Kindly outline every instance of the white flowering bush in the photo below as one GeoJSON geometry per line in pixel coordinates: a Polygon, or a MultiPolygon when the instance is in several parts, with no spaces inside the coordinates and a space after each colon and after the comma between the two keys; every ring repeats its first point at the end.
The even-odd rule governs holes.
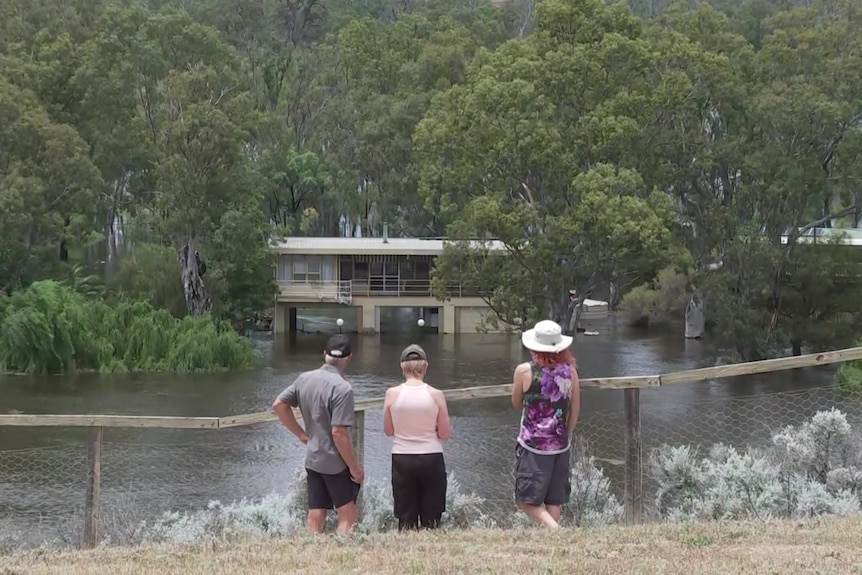
{"type": "MultiPolygon", "coordinates": [[[[766,446],[740,448],[718,443],[704,452],[692,446],[662,445],[650,454],[646,473],[654,487],[653,518],[672,522],[702,520],[790,518],[859,514],[862,510],[862,436],[854,430],[843,413],[834,409],[820,412],[798,426],[789,426],[774,432],[766,446]]],[[[203,510],[165,512],[154,519],[140,520],[149,514],[146,507],[128,498],[102,507],[104,544],[131,544],[149,542],[192,543],[240,538],[282,537],[306,531],[306,470],[299,468],[288,495],[274,494],[258,499],[244,499],[227,504],[212,500],[203,510]]],[[[563,508],[562,525],[599,526],[620,522],[625,509],[610,480],[582,441],[571,449],[570,500],[563,508]]],[[[489,516],[485,499],[464,489],[450,472],[448,479],[447,508],[443,518],[442,528],[460,528],[534,525],[530,519],[512,505],[489,516]]],[[[396,529],[390,485],[368,480],[362,487],[360,522],[355,530],[362,534],[396,529]]],[[[0,519],[0,554],[26,545],[27,537],[0,519]]],[[[60,534],[57,543],[76,544],[80,517],[76,518],[68,538],[60,534]]],[[[336,528],[336,513],[327,513],[326,531],[336,528]]]]}
{"type": "MultiPolygon", "coordinates": [[[[768,446],[742,449],[718,443],[704,453],[691,446],[662,446],[651,453],[647,472],[656,487],[654,501],[657,518],[668,521],[687,521],[709,519],[757,519],[859,514],[862,489],[862,439],[854,433],[843,412],[834,410],[819,412],[800,426],[789,426],[774,433],[768,446]]],[[[304,529],[306,512],[306,473],[300,468],[288,496],[272,495],[259,500],[243,500],[227,505],[213,501],[206,509],[187,513],[169,512],[135,530],[143,541],[195,542],[215,538],[283,536],[304,529]]],[[[600,526],[619,522],[624,514],[624,505],[612,488],[611,482],[583,442],[572,447],[570,501],[563,509],[562,524],[577,526],[600,526]]],[[[450,473],[447,494],[447,510],[443,518],[443,528],[494,527],[500,523],[483,511],[485,499],[466,490],[450,473]]],[[[362,511],[357,529],[361,534],[396,529],[390,485],[366,480],[361,495],[362,511]]],[[[524,514],[516,511],[513,501],[511,523],[516,526],[533,524],[524,514]]],[[[335,529],[336,514],[328,513],[327,530],[335,529]]]]}
{"type": "MultiPolygon", "coordinates": [[[[488,528],[498,526],[493,518],[486,514],[483,510],[485,499],[472,492],[467,492],[451,471],[448,476],[447,490],[446,509],[441,521],[441,525],[448,528],[488,528]]],[[[391,507],[391,492],[389,498],[391,507]]]]}
{"type": "Polygon", "coordinates": [[[598,526],[616,523],[622,518],[624,511],[624,506],[618,497],[613,493],[610,480],[596,464],[596,458],[588,454],[587,445],[582,442],[573,446],[570,473],[571,490],[569,503],[562,508],[562,523],[577,526],[598,526]]]}
{"type": "MultiPolygon", "coordinates": [[[[391,492],[391,486],[376,482],[367,482],[362,488],[361,502],[362,510],[357,530],[368,533],[386,531],[397,528],[397,520],[394,514],[393,502],[391,492]]],[[[335,512],[327,514],[335,520],[335,512]]]]}
{"type": "Polygon", "coordinates": [[[26,545],[26,536],[19,530],[11,526],[8,521],[0,520],[0,555],[8,554],[26,545]]]}
{"type": "MultiPolygon", "coordinates": [[[[291,491],[287,496],[273,494],[258,500],[245,499],[226,505],[218,501],[211,502],[205,509],[189,512],[166,512],[153,521],[142,523],[136,531],[139,535],[139,542],[192,543],[217,539],[278,537],[304,530],[307,515],[306,484],[307,476],[305,470],[300,468],[291,491]]],[[[360,498],[362,509],[356,531],[363,533],[386,531],[397,527],[390,486],[367,480],[363,486],[360,498]]],[[[494,523],[482,510],[484,499],[472,493],[465,493],[460,485],[450,473],[447,494],[447,510],[441,523],[447,527],[489,527],[494,523]]],[[[330,531],[335,529],[337,521],[335,512],[329,512],[325,530],[330,531]]]]}
{"type": "Polygon", "coordinates": [[[862,451],[844,414],[834,409],[820,412],[798,427],[789,426],[773,434],[771,444],[761,449],[749,448],[743,451],[723,444],[714,445],[704,457],[689,446],[662,446],[653,452],[650,459],[649,472],[656,485],[655,510],[661,518],[672,521],[685,521],[701,519],[736,519],[786,517],[809,517],[827,514],[850,515],[860,512],[860,488],[862,484],[862,451]]]}

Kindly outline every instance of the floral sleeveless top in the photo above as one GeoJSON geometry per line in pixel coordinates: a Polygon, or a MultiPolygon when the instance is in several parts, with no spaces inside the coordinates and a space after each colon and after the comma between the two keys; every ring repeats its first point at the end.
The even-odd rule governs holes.
{"type": "Polygon", "coordinates": [[[562,363],[551,367],[541,367],[531,362],[531,385],[525,393],[518,439],[518,443],[529,451],[548,455],[562,453],[569,449],[570,441],[566,425],[570,409],[570,402],[572,387],[571,365],[562,363]]]}

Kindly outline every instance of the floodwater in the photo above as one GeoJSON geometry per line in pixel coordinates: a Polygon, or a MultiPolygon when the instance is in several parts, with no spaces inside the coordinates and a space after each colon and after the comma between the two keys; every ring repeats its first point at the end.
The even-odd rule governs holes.
{"type": "MultiPolygon", "coordinates": [[[[104,429],[102,500],[138,509],[143,516],[170,509],[201,508],[214,499],[224,503],[288,491],[303,455],[302,446],[276,422],[242,428],[217,430],[104,429]]],[[[262,336],[254,341],[264,357],[265,368],[245,373],[194,376],[154,375],[0,378],[0,413],[118,414],[192,416],[222,416],[268,410],[273,398],[302,371],[318,367],[327,334],[337,330],[334,317],[306,315],[299,322],[307,332],[292,340],[262,336]]],[[[777,427],[798,422],[835,401],[829,387],[834,369],[828,367],[672,386],[641,393],[641,417],[645,452],[663,442],[709,444],[717,441],[740,444],[764,441],[777,427]]],[[[444,389],[509,383],[514,366],[528,357],[517,336],[468,334],[443,336],[418,327],[407,309],[401,316],[384,318],[384,335],[354,337],[354,357],[347,374],[359,398],[382,396],[387,387],[399,382],[399,353],[406,343],[419,342],[429,355],[428,382],[444,389]]],[[[86,475],[86,429],[0,427],[0,521],[34,531],[63,530],[62,521],[82,508],[86,475]]],[[[464,489],[485,497],[489,510],[511,507],[511,468],[518,417],[506,398],[450,403],[454,432],[446,447],[447,466],[464,489]]],[[[686,341],[681,327],[672,333],[636,331],[611,318],[588,326],[600,335],[577,335],[574,346],[581,377],[659,374],[716,364],[716,353],[708,341],[686,341]]],[[[618,487],[624,450],[623,391],[584,390],[578,433],[618,487]]],[[[365,474],[371,481],[389,481],[388,440],[383,433],[380,410],[366,414],[365,474]]]]}

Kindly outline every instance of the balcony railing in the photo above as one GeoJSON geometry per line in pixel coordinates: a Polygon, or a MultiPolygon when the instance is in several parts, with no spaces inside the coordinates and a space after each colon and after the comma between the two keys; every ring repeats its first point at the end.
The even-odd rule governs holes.
{"type": "MultiPolygon", "coordinates": [[[[417,280],[389,278],[378,278],[366,280],[327,281],[315,282],[279,282],[281,296],[307,301],[333,302],[345,304],[350,304],[353,297],[432,297],[431,282],[427,280],[417,280]]],[[[447,284],[447,292],[450,297],[478,297],[481,291],[460,283],[447,284]]]]}
{"type": "Polygon", "coordinates": [[[312,301],[329,302],[349,304],[351,297],[351,287],[349,281],[323,281],[313,282],[279,281],[279,286],[281,295],[293,298],[302,301],[312,301]]]}

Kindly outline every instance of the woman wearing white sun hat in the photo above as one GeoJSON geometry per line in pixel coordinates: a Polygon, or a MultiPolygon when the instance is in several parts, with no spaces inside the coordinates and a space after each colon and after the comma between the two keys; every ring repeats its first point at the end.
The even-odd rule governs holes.
{"type": "Polygon", "coordinates": [[[558,528],[562,507],[570,498],[569,454],[571,438],[580,410],[580,389],[575,360],[570,350],[573,338],[562,334],[561,327],[553,321],[545,320],[537,323],[534,328],[522,333],[522,343],[531,353],[531,360],[517,366],[513,376],[512,405],[522,410],[514,473],[516,503],[527,515],[539,524],[551,528],[558,528]]]}

